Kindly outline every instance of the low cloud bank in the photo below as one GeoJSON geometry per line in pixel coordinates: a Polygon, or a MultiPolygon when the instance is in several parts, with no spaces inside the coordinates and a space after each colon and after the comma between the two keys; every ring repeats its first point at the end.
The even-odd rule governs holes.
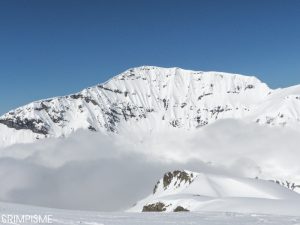
{"type": "Polygon", "coordinates": [[[9,148],[1,150],[0,165],[0,201],[5,201],[59,208],[94,210],[109,211],[124,210],[131,206],[137,201],[152,192],[154,185],[166,171],[177,169],[196,169],[204,171],[213,171],[217,173],[218,169],[212,168],[199,160],[194,160],[187,163],[173,162],[158,159],[147,154],[141,149],[140,153],[134,148],[134,144],[125,144],[122,140],[115,137],[82,131],[78,132],[66,139],[50,139],[42,140],[34,144],[25,144],[13,146],[9,148]]]}
{"type": "Polygon", "coordinates": [[[182,131],[175,129],[149,133],[133,129],[125,134],[118,136],[111,136],[95,133],[80,131],[65,139],[52,139],[42,140],[33,144],[17,145],[0,150],[0,201],[6,201],[62,208],[109,211],[124,210],[151,192],[156,181],[167,171],[175,169],[186,169],[209,173],[226,173],[239,176],[286,179],[300,182],[300,165],[298,161],[300,154],[299,147],[300,142],[299,138],[300,132],[296,130],[264,127],[253,124],[246,124],[233,120],[224,120],[193,132],[182,131]]]}

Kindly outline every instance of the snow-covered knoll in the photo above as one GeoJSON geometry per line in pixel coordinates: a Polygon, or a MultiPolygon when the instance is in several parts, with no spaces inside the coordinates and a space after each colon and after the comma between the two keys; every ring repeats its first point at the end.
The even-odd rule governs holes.
{"type": "Polygon", "coordinates": [[[79,129],[88,129],[92,131],[111,132],[117,133],[121,124],[130,126],[138,121],[143,121],[144,130],[160,129],[164,127],[181,128],[189,130],[206,125],[223,118],[231,118],[238,119],[276,126],[281,125],[292,125],[299,124],[300,112],[300,86],[283,89],[273,90],[256,78],[242,75],[217,72],[207,72],[186,70],[178,68],[165,68],[149,66],[144,66],[130,69],[116,76],[104,83],[83,90],[79,93],[37,101],[11,111],[0,117],[0,147],[6,146],[16,143],[32,142],[38,139],[48,137],[63,137],[79,129]]]}
{"type": "Polygon", "coordinates": [[[166,173],[163,178],[158,181],[154,188],[153,193],[146,198],[142,200],[129,210],[131,212],[165,212],[192,211],[196,212],[203,211],[236,212],[243,213],[262,213],[283,215],[300,215],[300,196],[299,194],[277,184],[273,182],[263,180],[255,179],[234,177],[226,175],[198,173],[187,171],[180,171],[175,171],[166,173]]]}

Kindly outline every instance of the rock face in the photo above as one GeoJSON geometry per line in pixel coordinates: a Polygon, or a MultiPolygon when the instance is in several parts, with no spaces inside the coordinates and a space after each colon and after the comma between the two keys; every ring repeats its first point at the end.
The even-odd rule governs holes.
{"type": "MultiPolygon", "coordinates": [[[[185,171],[184,171],[174,170],[176,171],[166,173],[163,178],[163,187],[165,191],[175,179],[176,180],[175,185],[176,187],[180,187],[181,184],[189,183],[190,184],[193,180],[193,173],[189,173],[185,171]]],[[[157,183],[156,187],[160,184],[158,183],[157,183]]],[[[155,191],[154,192],[155,194],[155,191]]]]}
{"type": "Polygon", "coordinates": [[[294,124],[300,121],[300,88],[296,86],[291,88],[276,90],[272,90],[256,78],[235,74],[216,72],[206,72],[185,70],[178,68],[165,68],[145,66],[130,69],[102,84],[85,89],[78,93],[66,96],[37,101],[11,111],[0,117],[0,147],[22,142],[31,142],[39,138],[52,137],[63,137],[79,129],[86,129],[92,131],[96,131],[118,133],[120,124],[130,124],[142,121],[148,121],[145,129],[151,129],[155,127],[166,126],[175,128],[192,129],[210,124],[219,119],[226,118],[242,119],[273,126],[294,124]]]}
{"type": "Polygon", "coordinates": [[[138,202],[128,211],[133,212],[177,212],[200,211],[224,211],[228,212],[232,211],[237,212],[258,212],[264,209],[266,213],[272,212],[273,208],[289,211],[287,205],[291,204],[300,209],[300,195],[288,188],[266,180],[237,177],[229,175],[216,174],[208,173],[210,174],[193,172],[185,170],[176,170],[174,171],[165,173],[163,177],[159,180],[155,186],[153,194],[138,202]]]}

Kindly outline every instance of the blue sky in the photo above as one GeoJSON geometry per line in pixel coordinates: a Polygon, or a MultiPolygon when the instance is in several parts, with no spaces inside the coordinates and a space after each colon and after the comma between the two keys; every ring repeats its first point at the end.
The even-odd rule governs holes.
{"type": "Polygon", "coordinates": [[[197,70],[213,70],[255,75],[272,87],[283,87],[300,83],[300,1],[294,0],[182,0],[63,0],[2,0],[0,6],[0,114],[16,107],[38,99],[71,93],[104,81],[128,68],[143,65],[153,65],[169,67],[174,66],[197,70]]]}

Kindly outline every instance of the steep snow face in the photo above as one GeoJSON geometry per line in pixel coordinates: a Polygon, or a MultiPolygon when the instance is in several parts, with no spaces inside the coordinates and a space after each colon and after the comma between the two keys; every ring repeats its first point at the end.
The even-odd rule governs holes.
{"type": "Polygon", "coordinates": [[[132,208],[128,211],[139,212],[154,212],[203,211],[216,211],[258,213],[273,213],[276,211],[282,214],[293,214],[299,212],[300,208],[300,195],[292,191],[273,182],[262,180],[245,178],[233,177],[226,175],[198,173],[187,171],[174,171],[166,173],[162,179],[158,181],[154,188],[153,193],[143,200],[139,202],[132,208]]]}
{"type": "Polygon", "coordinates": [[[284,125],[299,121],[299,106],[298,94],[291,94],[287,91],[283,90],[272,91],[263,83],[254,77],[218,72],[206,72],[185,70],[178,68],[165,68],[145,66],[131,69],[113,78],[105,83],[85,89],[77,94],[37,101],[9,112],[0,117],[1,130],[0,137],[0,146],[8,145],[21,142],[30,142],[36,139],[48,137],[58,137],[65,136],[79,129],[88,129],[92,131],[112,132],[117,134],[120,123],[129,126],[138,121],[147,121],[143,123],[144,129],[167,127],[190,129],[203,126],[223,118],[248,118],[261,124],[284,125]],[[293,100],[285,99],[289,97],[293,100]]]}

